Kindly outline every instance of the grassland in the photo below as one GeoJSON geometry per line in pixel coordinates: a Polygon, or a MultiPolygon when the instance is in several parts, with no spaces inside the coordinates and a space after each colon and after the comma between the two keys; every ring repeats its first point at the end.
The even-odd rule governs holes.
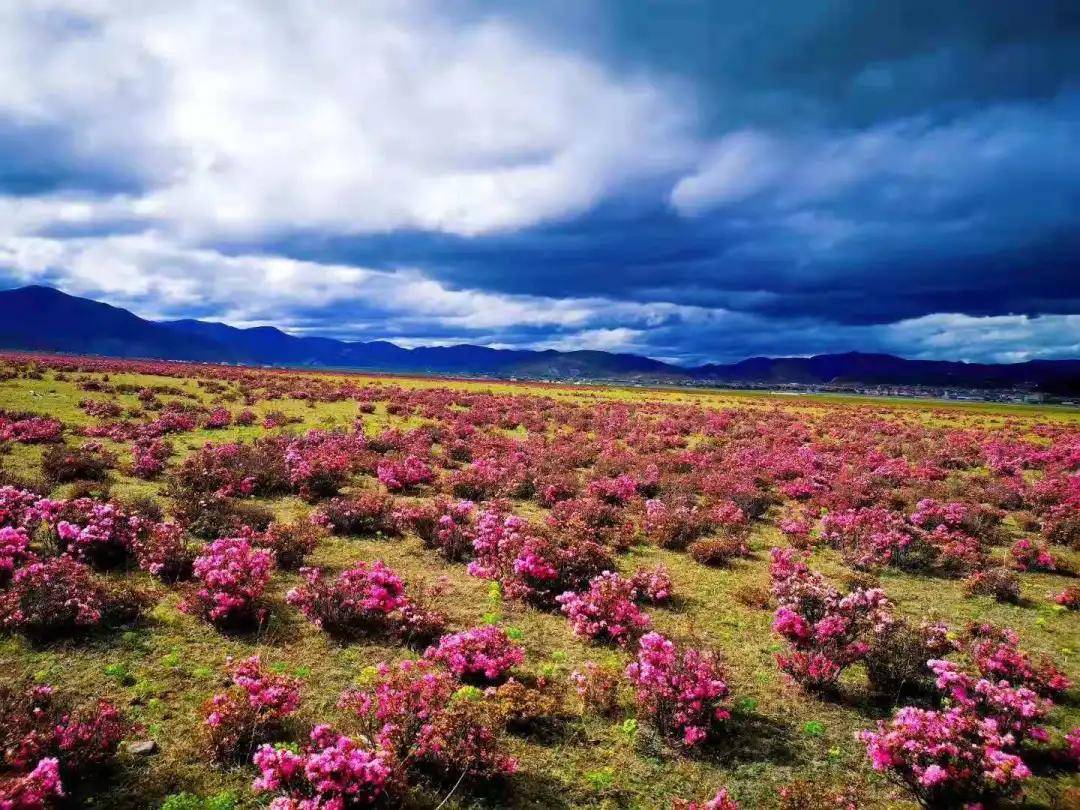
{"type": "MultiPolygon", "coordinates": [[[[727,568],[705,568],[680,552],[639,544],[620,558],[620,569],[663,563],[670,569],[679,595],[673,606],[649,609],[656,629],[680,638],[695,638],[724,652],[737,712],[727,739],[704,755],[678,755],[642,727],[633,731],[631,707],[611,720],[575,714],[552,733],[511,739],[522,770],[499,789],[453,793],[444,807],[667,807],[673,798],[702,799],[726,784],[746,807],[771,806],[778,787],[799,778],[836,786],[851,781],[871,787],[866,807],[912,807],[903,794],[870,768],[856,734],[891,711],[868,697],[864,676],[857,667],[845,674],[841,696],[831,700],[810,696],[781,679],[773,659],[780,645],[771,631],[772,611],[749,608],[733,596],[740,585],[768,586],[767,550],[784,542],[771,520],[755,523],[750,538],[752,556],[727,568]]],[[[239,807],[257,807],[264,801],[249,790],[254,771],[248,766],[221,768],[208,762],[200,732],[202,704],[223,685],[227,661],[258,653],[274,667],[303,679],[304,701],[298,726],[319,720],[349,725],[335,705],[338,695],[372,664],[412,654],[397,645],[335,642],[285,604],[284,593],[296,583],[296,574],[277,572],[270,587],[271,620],[257,636],[227,635],[177,609],[180,593],[140,572],[115,574],[155,592],[155,605],[143,621],[128,631],[42,645],[13,634],[0,635],[0,666],[7,675],[51,683],[68,695],[110,697],[144,728],[137,736],[156,740],[161,751],[146,758],[122,753],[119,768],[78,801],[92,807],[155,808],[170,794],[183,791],[205,797],[229,791],[239,807]]],[[[565,674],[587,660],[627,661],[625,653],[576,640],[563,617],[502,599],[489,583],[469,576],[462,565],[449,564],[414,537],[388,538],[352,536],[323,540],[310,563],[338,571],[358,560],[384,560],[408,579],[425,582],[444,575],[453,585],[447,607],[453,629],[492,620],[520,629],[526,653],[525,671],[565,674]]],[[[833,411],[850,409],[888,419],[898,416],[930,425],[978,425],[982,431],[1017,423],[1056,422],[1080,424],[1080,413],[1035,408],[713,392],[538,386],[396,378],[391,383],[405,387],[447,387],[509,395],[534,394],[586,405],[607,400],[731,408],[750,421],[757,410],[781,409],[818,418],[833,411]]],[[[984,597],[964,598],[959,581],[885,571],[880,582],[900,611],[914,618],[937,617],[956,627],[976,617],[1015,627],[1029,650],[1049,654],[1074,681],[1080,680],[1080,614],[1054,609],[1045,596],[1069,583],[1063,576],[1024,574],[1025,603],[1007,606],[984,597]]],[[[71,431],[96,423],[78,405],[87,395],[70,376],[48,371],[39,379],[14,378],[0,382],[0,410],[55,416],[71,431]]],[[[294,429],[352,426],[357,414],[355,401],[313,403],[288,398],[255,405],[256,412],[276,408],[302,421],[294,429]]],[[[1078,776],[1057,773],[1035,777],[1027,795],[1031,806],[1065,807],[1080,787],[1078,776]]],[[[206,442],[249,441],[264,432],[257,426],[194,431],[173,437],[178,459],[206,442]]],[[[42,446],[11,444],[2,457],[2,468],[11,475],[34,479],[39,473],[42,446]]],[[[142,388],[165,383],[185,390],[187,403],[209,401],[197,380],[112,373],[109,382],[142,388]]],[[[159,483],[135,479],[119,468],[112,474],[111,495],[119,500],[148,495],[164,502],[159,483]]],[[[387,427],[412,428],[425,420],[392,416],[382,403],[362,420],[369,436],[387,427]]],[[[448,786],[423,783],[409,794],[413,807],[434,807],[445,799],[448,786]]],[[[312,507],[294,496],[265,501],[281,517],[305,516],[312,507]]],[[[812,564],[839,579],[847,570],[833,550],[817,549],[812,564]]],[[[1056,711],[1055,722],[1066,729],[1080,722],[1075,698],[1056,711]]],[[[538,505],[523,501],[515,510],[526,517],[542,517],[538,505]]],[[[135,394],[117,394],[126,409],[140,406],[135,394]]],[[[127,444],[105,441],[122,459],[131,453],[127,444]]],[[[356,377],[359,384],[388,381],[356,377]]]]}

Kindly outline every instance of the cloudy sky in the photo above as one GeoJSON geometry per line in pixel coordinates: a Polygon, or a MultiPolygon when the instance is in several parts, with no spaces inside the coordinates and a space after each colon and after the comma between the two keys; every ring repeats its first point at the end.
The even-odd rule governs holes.
{"type": "Polygon", "coordinates": [[[144,317],[197,317],[349,339],[389,338],[405,345],[468,342],[499,346],[609,349],[689,363],[861,349],[918,357],[1000,361],[1080,356],[1080,5],[1056,0],[820,0],[608,0],[406,2],[29,0],[0,3],[0,287],[40,282],[129,308],[144,317]]]}

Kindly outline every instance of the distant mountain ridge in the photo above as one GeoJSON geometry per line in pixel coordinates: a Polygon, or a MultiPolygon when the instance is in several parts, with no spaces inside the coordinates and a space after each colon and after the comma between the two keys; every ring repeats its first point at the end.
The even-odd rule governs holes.
{"type": "Polygon", "coordinates": [[[1019,388],[1058,394],[1080,394],[1080,360],[1031,361],[1017,364],[978,364],[944,361],[910,360],[886,354],[853,353],[783,358],[754,357],[736,363],[683,367],[636,355],[597,351],[505,350],[465,344],[407,349],[386,341],[350,342],[317,337],[295,337],[272,327],[241,328],[193,319],[159,322],[142,319],[124,309],[35,285],[0,292],[0,348],[211,362],[503,377],[723,383],[917,385],[996,389],[1019,388]]]}

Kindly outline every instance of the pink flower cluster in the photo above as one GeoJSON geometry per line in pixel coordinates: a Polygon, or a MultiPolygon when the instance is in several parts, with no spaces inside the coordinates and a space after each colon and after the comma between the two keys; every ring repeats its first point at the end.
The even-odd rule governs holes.
{"type": "Polygon", "coordinates": [[[285,451],[285,459],[291,485],[305,499],[313,499],[335,495],[347,481],[354,468],[358,454],[364,449],[363,435],[311,430],[302,437],[290,442],[285,451]]]}
{"type": "Polygon", "coordinates": [[[182,610],[217,623],[243,623],[257,617],[257,603],[270,579],[274,566],[274,553],[264,549],[255,549],[245,538],[221,538],[208,545],[202,554],[195,559],[193,566],[194,574],[201,586],[180,604],[182,610]]]}
{"type": "Polygon", "coordinates": [[[11,578],[15,569],[29,562],[34,559],[34,555],[30,548],[30,538],[26,529],[22,527],[3,526],[0,530],[0,586],[5,585],[11,578]]]}
{"type": "Polygon", "coordinates": [[[475,524],[473,544],[473,560],[468,567],[469,574],[483,578],[499,581],[508,596],[546,607],[553,605],[558,594],[587,587],[590,580],[613,565],[613,558],[605,547],[592,541],[572,538],[554,539],[542,534],[518,516],[504,514],[495,510],[487,510],[480,515],[475,524]]]}
{"type": "Polygon", "coordinates": [[[0,413],[0,441],[12,441],[27,444],[50,443],[59,441],[63,430],[63,424],[58,420],[49,417],[31,416],[12,420],[0,413]]]}
{"type": "Polygon", "coordinates": [[[892,772],[925,807],[957,807],[1016,795],[1030,771],[1019,756],[1008,752],[1016,743],[1011,733],[1001,731],[994,720],[981,718],[963,708],[934,711],[905,706],[897,711],[891,721],[879,723],[876,731],[864,731],[860,735],[875,770],[892,772]]]}
{"type": "Polygon", "coordinates": [[[173,449],[170,443],[153,437],[152,439],[137,441],[132,445],[132,475],[144,479],[152,479],[162,472],[173,449]]]}
{"type": "Polygon", "coordinates": [[[58,758],[48,757],[40,760],[29,773],[7,779],[0,777],[0,810],[41,810],[50,806],[53,800],[65,796],[62,784],[58,758]]]}
{"type": "Polygon", "coordinates": [[[455,682],[429,660],[406,660],[394,665],[381,664],[376,668],[372,682],[363,688],[346,690],[338,705],[355,713],[369,737],[376,740],[381,748],[391,752],[397,762],[432,765],[447,774],[487,777],[514,772],[518,763],[504,753],[500,733],[503,719],[494,702],[492,690],[483,692],[467,687],[455,691],[455,682]]]}
{"type": "Polygon", "coordinates": [[[503,628],[495,625],[488,625],[441,637],[437,646],[430,647],[425,654],[425,658],[444,664],[457,678],[487,682],[495,682],[506,676],[510,669],[524,662],[524,653],[520,646],[511,640],[503,628]]]}
{"type": "Polygon", "coordinates": [[[1054,572],[1058,570],[1061,562],[1049,551],[1045,544],[1039,544],[1028,538],[1021,538],[1014,543],[1008,552],[1015,566],[1022,571],[1054,572]]]}
{"type": "Polygon", "coordinates": [[[385,458],[380,460],[377,465],[376,472],[378,480],[385,486],[388,491],[397,492],[410,489],[433,482],[435,478],[433,470],[424,460],[414,455],[408,455],[404,459],[392,458],[385,458]]]}
{"type": "Polygon", "coordinates": [[[89,567],[67,556],[62,556],[33,562],[17,569],[8,587],[0,593],[0,626],[36,635],[58,635],[78,633],[107,623],[111,620],[122,621],[136,617],[140,608],[139,601],[134,594],[125,588],[111,585],[94,574],[89,567]]]}
{"type": "Polygon", "coordinates": [[[773,594],[780,601],[772,628],[790,643],[790,652],[777,655],[778,666],[792,679],[809,688],[826,690],[834,684],[844,668],[864,657],[870,648],[869,641],[873,632],[884,627],[891,619],[888,602],[881,589],[857,589],[844,596],[798,558],[795,550],[774,548],[770,570],[773,594]]]}
{"type": "Polygon", "coordinates": [[[583,593],[567,591],[556,598],[576,635],[596,641],[625,644],[640,636],[650,625],[650,620],[640,609],[635,602],[638,592],[634,582],[608,570],[590,581],[588,590],[583,593]]]}
{"type": "Polygon", "coordinates": [[[338,810],[347,807],[372,806],[382,798],[393,775],[393,769],[384,753],[369,751],[352,739],[339,734],[326,725],[319,725],[312,730],[309,744],[298,753],[264,744],[255,754],[253,760],[260,773],[253,783],[254,791],[278,794],[270,806],[273,810],[338,810]]]}
{"type": "Polygon", "coordinates": [[[134,551],[139,533],[144,529],[144,521],[137,516],[127,514],[114,504],[101,502],[88,498],[81,498],[58,505],[51,522],[55,527],[61,549],[82,561],[104,565],[116,564],[134,551]]]}
{"type": "Polygon", "coordinates": [[[212,409],[207,416],[205,422],[206,429],[221,429],[229,426],[232,421],[232,416],[229,410],[223,407],[217,407],[212,409]]]}
{"type": "Polygon", "coordinates": [[[668,568],[661,564],[651,569],[639,568],[635,571],[631,578],[638,599],[647,603],[655,605],[662,605],[671,601],[674,591],[674,585],[668,568]]]}
{"type": "Polygon", "coordinates": [[[390,629],[393,615],[407,605],[408,601],[404,594],[404,584],[398,574],[381,561],[370,564],[361,561],[329,582],[319,568],[301,568],[300,574],[304,582],[286,594],[287,601],[301,610],[307,618],[317,626],[333,634],[353,635],[378,633],[390,629]]]}
{"type": "Polygon", "coordinates": [[[685,745],[692,746],[702,743],[715,733],[718,723],[731,718],[726,703],[729,692],[720,663],[713,652],[692,648],[678,649],[674,643],[658,633],[652,631],[641,638],[637,659],[626,668],[626,675],[634,687],[638,707],[662,733],[680,736],[685,745]]]}

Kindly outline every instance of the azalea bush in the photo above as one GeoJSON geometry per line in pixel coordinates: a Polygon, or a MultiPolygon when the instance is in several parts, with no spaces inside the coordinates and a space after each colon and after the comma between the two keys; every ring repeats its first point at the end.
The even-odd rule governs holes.
{"type": "Polygon", "coordinates": [[[404,584],[399,575],[379,560],[371,564],[360,562],[329,581],[319,568],[305,568],[300,571],[302,583],[287,593],[287,602],[300,609],[303,614],[318,627],[334,635],[349,636],[370,636],[388,633],[396,626],[398,614],[408,603],[404,593],[404,584]]]}
{"type": "Polygon", "coordinates": [[[282,722],[297,710],[300,704],[299,682],[295,679],[268,671],[263,665],[258,655],[235,664],[230,673],[232,688],[211,697],[203,706],[204,726],[211,755],[217,762],[226,762],[248,758],[258,746],[271,741],[283,731],[282,722]]]}
{"type": "Polygon", "coordinates": [[[352,711],[381,749],[393,752],[397,761],[458,778],[484,779],[512,773],[517,769],[517,761],[507,754],[503,731],[504,717],[496,699],[473,687],[460,687],[430,660],[406,661],[395,665],[379,664],[365,685],[345,692],[340,699],[341,707],[352,711]]]}
{"type": "Polygon", "coordinates": [[[308,555],[312,553],[326,533],[322,527],[308,520],[298,520],[290,522],[275,521],[266,526],[265,532],[251,532],[250,539],[253,545],[274,552],[276,565],[283,570],[294,570],[300,567],[308,555]]]}
{"type": "Polygon", "coordinates": [[[383,753],[370,750],[360,743],[336,732],[327,725],[318,725],[311,731],[309,743],[298,752],[285,747],[262,746],[254,755],[253,761],[260,774],[252,784],[255,792],[275,794],[272,808],[303,810],[321,808],[347,808],[373,806],[383,798],[394,776],[394,768],[383,753]]]}
{"type": "Polygon", "coordinates": [[[393,535],[399,532],[399,523],[395,512],[393,499],[381,493],[370,491],[366,491],[354,496],[335,498],[322,504],[314,517],[316,522],[338,535],[393,535]]]}
{"type": "Polygon", "coordinates": [[[877,730],[864,732],[860,735],[875,770],[886,772],[907,788],[922,805],[928,807],[959,807],[979,803],[991,803],[1018,795],[1024,780],[1031,776],[1030,770],[1020,757],[1007,751],[1016,744],[1011,734],[999,730],[993,721],[981,718],[962,708],[936,711],[904,706],[890,721],[879,723],[877,730]]]}
{"type": "Polygon", "coordinates": [[[730,693],[720,661],[714,652],[692,648],[680,648],[659,633],[653,632],[641,637],[637,659],[626,668],[626,676],[633,686],[639,711],[663,733],[680,739],[685,745],[692,746],[702,743],[718,732],[720,724],[731,716],[727,701],[730,693]]]}
{"type": "Polygon", "coordinates": [[[638,568],[631,577],[637,599],[652,605],[662,605],[667,604],[672,600],[674,593],[674,584],[668,568],[661,564],[651,569],[645,568],[638,568]]]}
{"type": "Polygon", "coordinates": [[[12,800],[14,809],[48,806],[47,800],[64,794],[64,785],[73,786],[112,762],[120,742],[131,732],[131,725],[112,702],[100,699],[73,706],[60,699],[49,684],[29,685],[11,681],[0,686],[0,715],[5,719],[0,732],[0,799],[12,800]],[[16,799],[27,802],[40,798],[45,804],[16,804],[16,799]]]}
{"type": "Polygon", "coordinates": [[[221,538],[212,543],[194,560],[193,569],[198,585],[181,604],[181,610],[223,626],[242,626],[265,617],[265,608],[260,606],[259,601],[270,579],[274,566],[273,551],[254,548],[245,538],[221,538]]]}
{"type": "Polygon", "coordinates": [[[773,630],[787,640],[790,646],[788,651],[777,655],[777,663],[784,673],[805,687],[818,690],[831,688],[845,668],[862,659],[870,649],[871,634],[891,618],[886,597],[880,589],[857,589],[845,595],[827,583],[819,573],[813,571],[790,549],[773,549],[770,570],[773,594],[779,602],[773,625],[773,630]]]}
{"type": "Polygon", "coordinates": [[[142,594],[124,585],[116,584],[97,575],[87,565],[65,556],[32,562],[16,570],[8,587],[0,593],[0,626],[38,637],[81,635],[87,631],[131,622],[140,614],[147,600],[142,594]]]}
{"type": "Polygon", "coordinates": [[[650,620],[636,604],[637,590],[633,582],[624,578],[613,572],[607,571],[590,581],[588,590],[582,593],[568,591],[557,597],[563,613],[567,616],[573,631],[578,636],[600,642],[628,643],[641,635],[650,626],[650,620]]]}
{"type": "Polygon", "coordinates": [[[468,681],[495,682],[504,678],[511,669],[524,661],[524,653],[520,646],[510,639],[505,629],[494,625],[488,625],[445,636],[424,654],[426,658],[443,664],[457,677],[468,681]]]}
{"type": "Polygon", "coordinates": [[[409,455],[402,459],[386,458],[379,461],[376,469],[378,479],[390,492],[398,492],[415,488],[419,486],[432,483],[435,478],[433,470],[423,459],[413,455],[409,455]]]}

